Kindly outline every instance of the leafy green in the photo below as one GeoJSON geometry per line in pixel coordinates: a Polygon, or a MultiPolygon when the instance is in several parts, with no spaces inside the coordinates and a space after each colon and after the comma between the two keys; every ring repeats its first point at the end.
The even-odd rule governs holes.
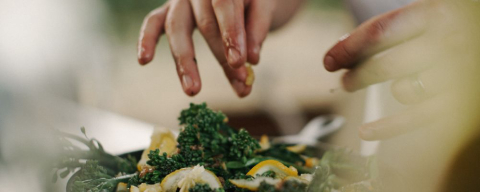
{"type": "Polygon", "coordinates": [[[276,178],[277,174],[276,176],[276,172],[269,170],[271,171],[267,171],[257,176],[267,177],[274,178],[276,178]]]}
{"type": "Polygon", "coordinates": [[[339,188],[342,186],[349,186],[355,188],[354,192],[364,188],[362,185],[356,185],[356,183],[369,180],[374,181],[376,174],[374,173],[376,165],[374,158],[365,158],[354,154],[350,151],[345,149],[334,149],[326,152],[323,156],[313,176],[313,179],[309,186],[308,192],[324,191],[329,192],[339,188]]]}
{"type": "Polygon", "coordinates": [[[98,164],[98,162],[94,160],[88,160],[82,167],[78,173],[76,173],[76,177],[72,178],[73,185],[69,185],[68,191],[75,192],[86,192],[84,191],[94,192],[113,191],[119,182],[125,182],[135,175],[127,175],[116,177],[109,175],[106,169],[98,164]]]}
{"type": "Polygon", "coordinates": [[[275,186],[273,185],[271,185],[269,184],[264,181],[262,182],[261,183],[258,189],[258,192],[277,192],[277,190],[275,186]]]}
{"type": "Polygon", "coordinates": [[[284,182],[279,186],[274,186],[269,184],[264,181],[261,183],[258,189],[258,192],[306,192],[307,188],[307,184],[292,180],[289,180],[284,182]]]}
{"type": "Polygon", "coordinates": [[[104,151],[103,146],[95,139],[89,139],[86,134],[85,130],[82,126],[81,131],[85,136],[84,138],[71,134],[58,131],[56,132],[61,152],[61,156],[59,160],[55,162],[53,166],[55,170],[55,173],[53,177],[53,181],[56,181],[58,176],[64,178],[79,168],[83,167],[88,160],[95,160],[99,166],[102,166],[107,174],[112,175],[119,173],[132,173],[136,171],[136,159],[130,156],[126,158],[122,158],[111,154],[104,151]],[[73,144],[72,141],[85,145],[89,150],[85,150],[73,144]]]}
{"type": "Polygon", "coordinates": [[[189,192],[224,192],[224,190],[222,189],[211,189],[211,187],[207,184],[196,184],[194,187],[189,189],[189,192]]]}
{"type": "Polygon", "coordinates": [[[335,175],[331,173],[330,167],[326,166],[318,166],[313,176],[313,179],[310,184],[307,191],[310,192],[315,192],[319,191],[324,192],[331,192],[334,188],[335,190],[334,178],[335,180],[335,175]]]}
{"type": "Polygon", "coordinates": [[[307,184],[292,180],[287,180],[289,181],[284,182],[282,186],[280,187],[279,191],[282,192],[305,192],[307,188],[307,184]]]}
{"type": "Polygon", "coordinates": [[[230,149],[229,150],[229,158],[234,159],[240,159],[244,162],[246,162],[248,158],[249,158],[253,157],[254,153],[257,149],[260,149],[260,146],[257,140],[256,140],[252,137],[250,135],[245,129],[241,129],[237,134],[233,134],[230,141],[231,145],[230,149]]]}
{"type": "MultiPolygon", "coordinates": [[[[61,133],[60,141],[64,142],[64,158],[58,163],[54,178],[65,177],[78,168],[81,170],[72,179],[73,185],[69,185],[69,192],[89,191],[94,192],[112,192],[119,182],[128,182],[128,186],[137,186],[143,183],[152,184],[161,182],[167,175],[179,169],[197,165],[201,165],[216,175],[223,184],[223,189],[212,190],[208,184],[198,183],[188,191],[193,192],[247,192],[250,190],[238,188],[231,183],[229,179],[243,179],[250,180],[255,178],[245,174],[253,167],[264,160],[276,160],[288,167],[295,167],[299,173],[313,173],[313,180],[308,189],[306,184],[293,180],[289,180],[275,186],[262,182],[258,191],[263,192],[297,192],[316,191],[329,192],[346,185],[358,188],[362,186],[353,185],[359,181],[371,178],[373,175],[365,174],[372,170],[368,162],[363,164],[351,159],[347,151],[343,150],[333,150],[325,153],[316,169],[305,167],[304,157],[299,154],[287,150],[288,145],[276,144],[261,152],[259,142],[255,139],[244,129],[236,130],[227,125],[228,119],[222,112],[209,109],[205,103],[202,104],[190,104],[189,108],[182,111],[179,118],[181,130],[177,138],[178,148],[177,153],[170,155],[166,153],[160,154],[158,149],[150,151],[147,162],[148,166],[138,173],[136,169],[136,161],[132,158],[122,158],[106,153],[100,143],[94,139],[83,138],[65,133],[61,133]],[[83,150],[72,144],[69,140],[74,140],[86,145],[90,150],[83,150]],[[113,177],[119,173],[123,173],[121,177],[113,177]],[[126,176],[125,173],[134,173],[126,176]]],[[[277,174],[273,171],[267,171],[258,176],[276,178],[277,174]]],[[[86,130],[82,129],[83,134],[86,130]]]]}
{"type": "Polygon", "coordinates": [[[282,145],[276,144],[278,145],[273,145],[267,150],[260,152],[259,155],[267,156],[276,158],[277,159],[295,164],[305,165],[305,160],[298,154],[287,150],[286,145],[282,145]]]}

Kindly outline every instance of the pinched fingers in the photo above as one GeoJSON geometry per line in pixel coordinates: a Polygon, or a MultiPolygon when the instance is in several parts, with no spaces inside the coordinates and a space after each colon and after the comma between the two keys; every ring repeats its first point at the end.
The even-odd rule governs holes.
{"type": "Polygon", "coordinates": [[[234,68],[238,68],[244,65],[246,61],[247,55],[247,48],[245,28],[244,21],[244,1],[236,0],[213,0],[212,5],[214,10],[221,34],[225,54],[229,65],[234,68]]]}
{"type": "Polygon", "coordinates": [[[138,42],[138,47],[137,54],[138,62],[143,65],[148,63],[153,60],[156,45],[160,37],[164,30],[165,25],[164,25],[166,17],[169,7],[169,1],[162,6],[150,12],[145,18],[142,25],[138,42]]]}
{"type": "Polygon", "coordinates": [[[199,92],[201,88],[201,82],[197,66],[193,44],[192,35],[195,24],[190,4],[188,0],[172,0],[170,6],[170,8],[168,13],[165,27],[169,42],[172,54],[176,64],[178,76],[179,76],[184,92],[188,95],[193,96],[199,92]]]}
{"type": "Polygon", "coordinates": [[[377,53],[415,37],[422,33],[426,28],[426,15],[424,9],[424,4],[420,2],[415,2],[410,5],[393,11],[376,17],[362,24],[353,32],[349,35],[344,37],[332,48],[328,51],[324,58],[324,62],[325,68],[329,71],[335,71],[344,68],[355,68],[360,61],[377,53]]]}
{"type": "Polygon", "coordinates": [[[239,97],[244,97],[250,94],[251,91],[254,78],[254,73],[251,67],[249,66],[244,65],[238,68],[232,68],[226,64],[226,63],[222,65],[224,70],[225,74],[229,80],[232,87],[235,91],[239,97]]]}

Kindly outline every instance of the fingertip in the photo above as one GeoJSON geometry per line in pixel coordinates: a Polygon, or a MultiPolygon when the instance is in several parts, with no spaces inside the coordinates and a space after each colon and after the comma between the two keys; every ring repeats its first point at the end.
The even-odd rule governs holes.
{"type": "Polygon", "coordinates": [[[327,54],[324,59],[324,66],[327,71],[333,72],[339,69],[337,65],[337,63],[334,58],[335,57],[331,57],[333,56],[327,54]]]}
{"type": "Polygon", "coordinates": [[[259,63],[260,57],[260,46],[251,46],[247,51],[247,60],[250,64],[257,65],[259,63]]]}
{"type": "Polygon", "coordinates": [[[191,89],[184,89],[185,94],[191,97],[193,97],[197,95],[200,91],[201,90],[196,90],[189,88],[191,89]]]}
{"type": "Polygon", "coordinates": [[[242,90],[244,91],[238,94],[238,95],[240,98],[244,98],[250,94],[252,89],[252,86],[246,86],[244,90],[242,90]]]}
{"type": "Polygon", "coordinates": [[[249,86],[245,84],[245,82],[238,80],[234,79],[236,80],[232,80],[231,84],[236,93],[238,97],[243,98],[249,95],[251,91],[252,86],[249,86]]]}
{"type": "Polygon", "coordinates": [[[201,90],[201,84],[200,80],[196,80],[188,79],[190,77],[186,75],[185,74],[182,78],[182,86],[185,93],[187,95],[191,97],[196,96],[201,90]]]}
{"type": "Polygon", "coordinates": [[[139,57],[138,59],[138,63],[143,66],[149,63],[150,61],[151,63],[152,58],[150,57],[139,57]]]}
{"type": "Polygon", "coordinates": [[[137,53],[138,63],[141,65],[145,65],[152,61],[153,59],[153,53],[152,55],[151,50],[148,50],[140,41],[140,46],[139,44],[137,53]]]}

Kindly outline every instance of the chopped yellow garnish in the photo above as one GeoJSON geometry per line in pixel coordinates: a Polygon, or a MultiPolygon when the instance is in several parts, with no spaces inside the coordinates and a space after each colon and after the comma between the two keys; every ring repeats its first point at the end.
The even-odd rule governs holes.
{"type": "Polygon", "coordinates": [[[252,168],[247,174],[248,175],[253,176],[260,175],[268,171],[272,171],[276,173],[279,178],[284,178],[288,176],[298,176],[298,170],[293,167],[286,167],[285,165],[278,161],[274,160],[267,160],[261,162],[252,168]]]}
{"type": "Polygon", "coordinates": [[[305,145],[293,145],[295,146],[290,146],[286,148],[288,150],[295,153],[302,153],[304,150],[305,152],[305,150],[307,146],[305,145]]]}
{"type": "Polygon", "coordinates": [[[246,66],[247,72],[247,77],[245,83],[245,85],[249,86],[253,85],[255,78],[254,72],[251,66],[252,65],[247,64],[246,66]]]}
{"type": "MultiPolygon", "coordinates": [[[[151,185],[144,183],[143,183],[138,186],[139,187],[133,186],[131,186],[130,191],[131,192],[163,192],[163,191],[159,183],[158,183],[151,185]]],[[[117,190],[118,192],[118,189],[117,190]]]]}
{"type": "Polygon", "coordinates": [[[259,145],[260,144],[262,152],[263,151],[269,149],[271,147],[269,139],[270,138],[266,135],[262,135],[260,139],[259,145]]]}
{"type": "Polygon", "coordinates": [[[213,189],[222,188],[222,185],[218,178],[215,174],[210,171],[206,170],[203,166],[197,166],[193,167],[180,169],[168,175],[162,180],[161,185],[163,189],[167,192],[175,192],[179,188],[181,192],[187,192],[190,188],[194,187],[196,183],[207,184],[213,189]]]}
{"type": "Polygon", "coordinates": [[[138,188],[135,186],[131,186],[130,188],[130,192],[140,192],[139,188],[138,188]]]}
{"type": "Polygon", "coordinates": [[[119,183],[118,183],[117,187],[116,192],[128,192],[127,184],[122,182],[121,182],[119,183]]]}
{"type": "Polygon", "coordinates": [[[177,143],[175,137],[171,131],[167,128],[160,127],[156,127],[151,137],[151,142],[149,147],[143,151],[141,158],[137,165],[137,167],[138,171],[142,171],[142,169],[148,164],[146,164],[149,159],[148,155],[152,149],[153,150],[159,149],[159,154],[167,153],[167,155],[170,155],[176,151],[176,147],[177,143]]]}
{"type": "Polygon", "coordinates": [[[305,161],[305,166],[309,168],[312,168],[316,166],[317,164],[318,166],[319,160],[318,158],[310,157],[311,158],[307,158],[305,161]]]}

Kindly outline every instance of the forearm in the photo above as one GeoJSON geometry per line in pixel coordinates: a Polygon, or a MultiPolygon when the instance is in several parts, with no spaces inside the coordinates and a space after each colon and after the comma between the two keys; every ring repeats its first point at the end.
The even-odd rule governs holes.
{"type": "Polygon", "coordinates": [[[305,1],[303,0],[281,0],[283,1],[278,1],[275,10],[274,10],[272,22],[270,30],[272,31],[277,29],[281,27],[287,23],[295,14],[299,9],[303,3],[305,1]]]}

